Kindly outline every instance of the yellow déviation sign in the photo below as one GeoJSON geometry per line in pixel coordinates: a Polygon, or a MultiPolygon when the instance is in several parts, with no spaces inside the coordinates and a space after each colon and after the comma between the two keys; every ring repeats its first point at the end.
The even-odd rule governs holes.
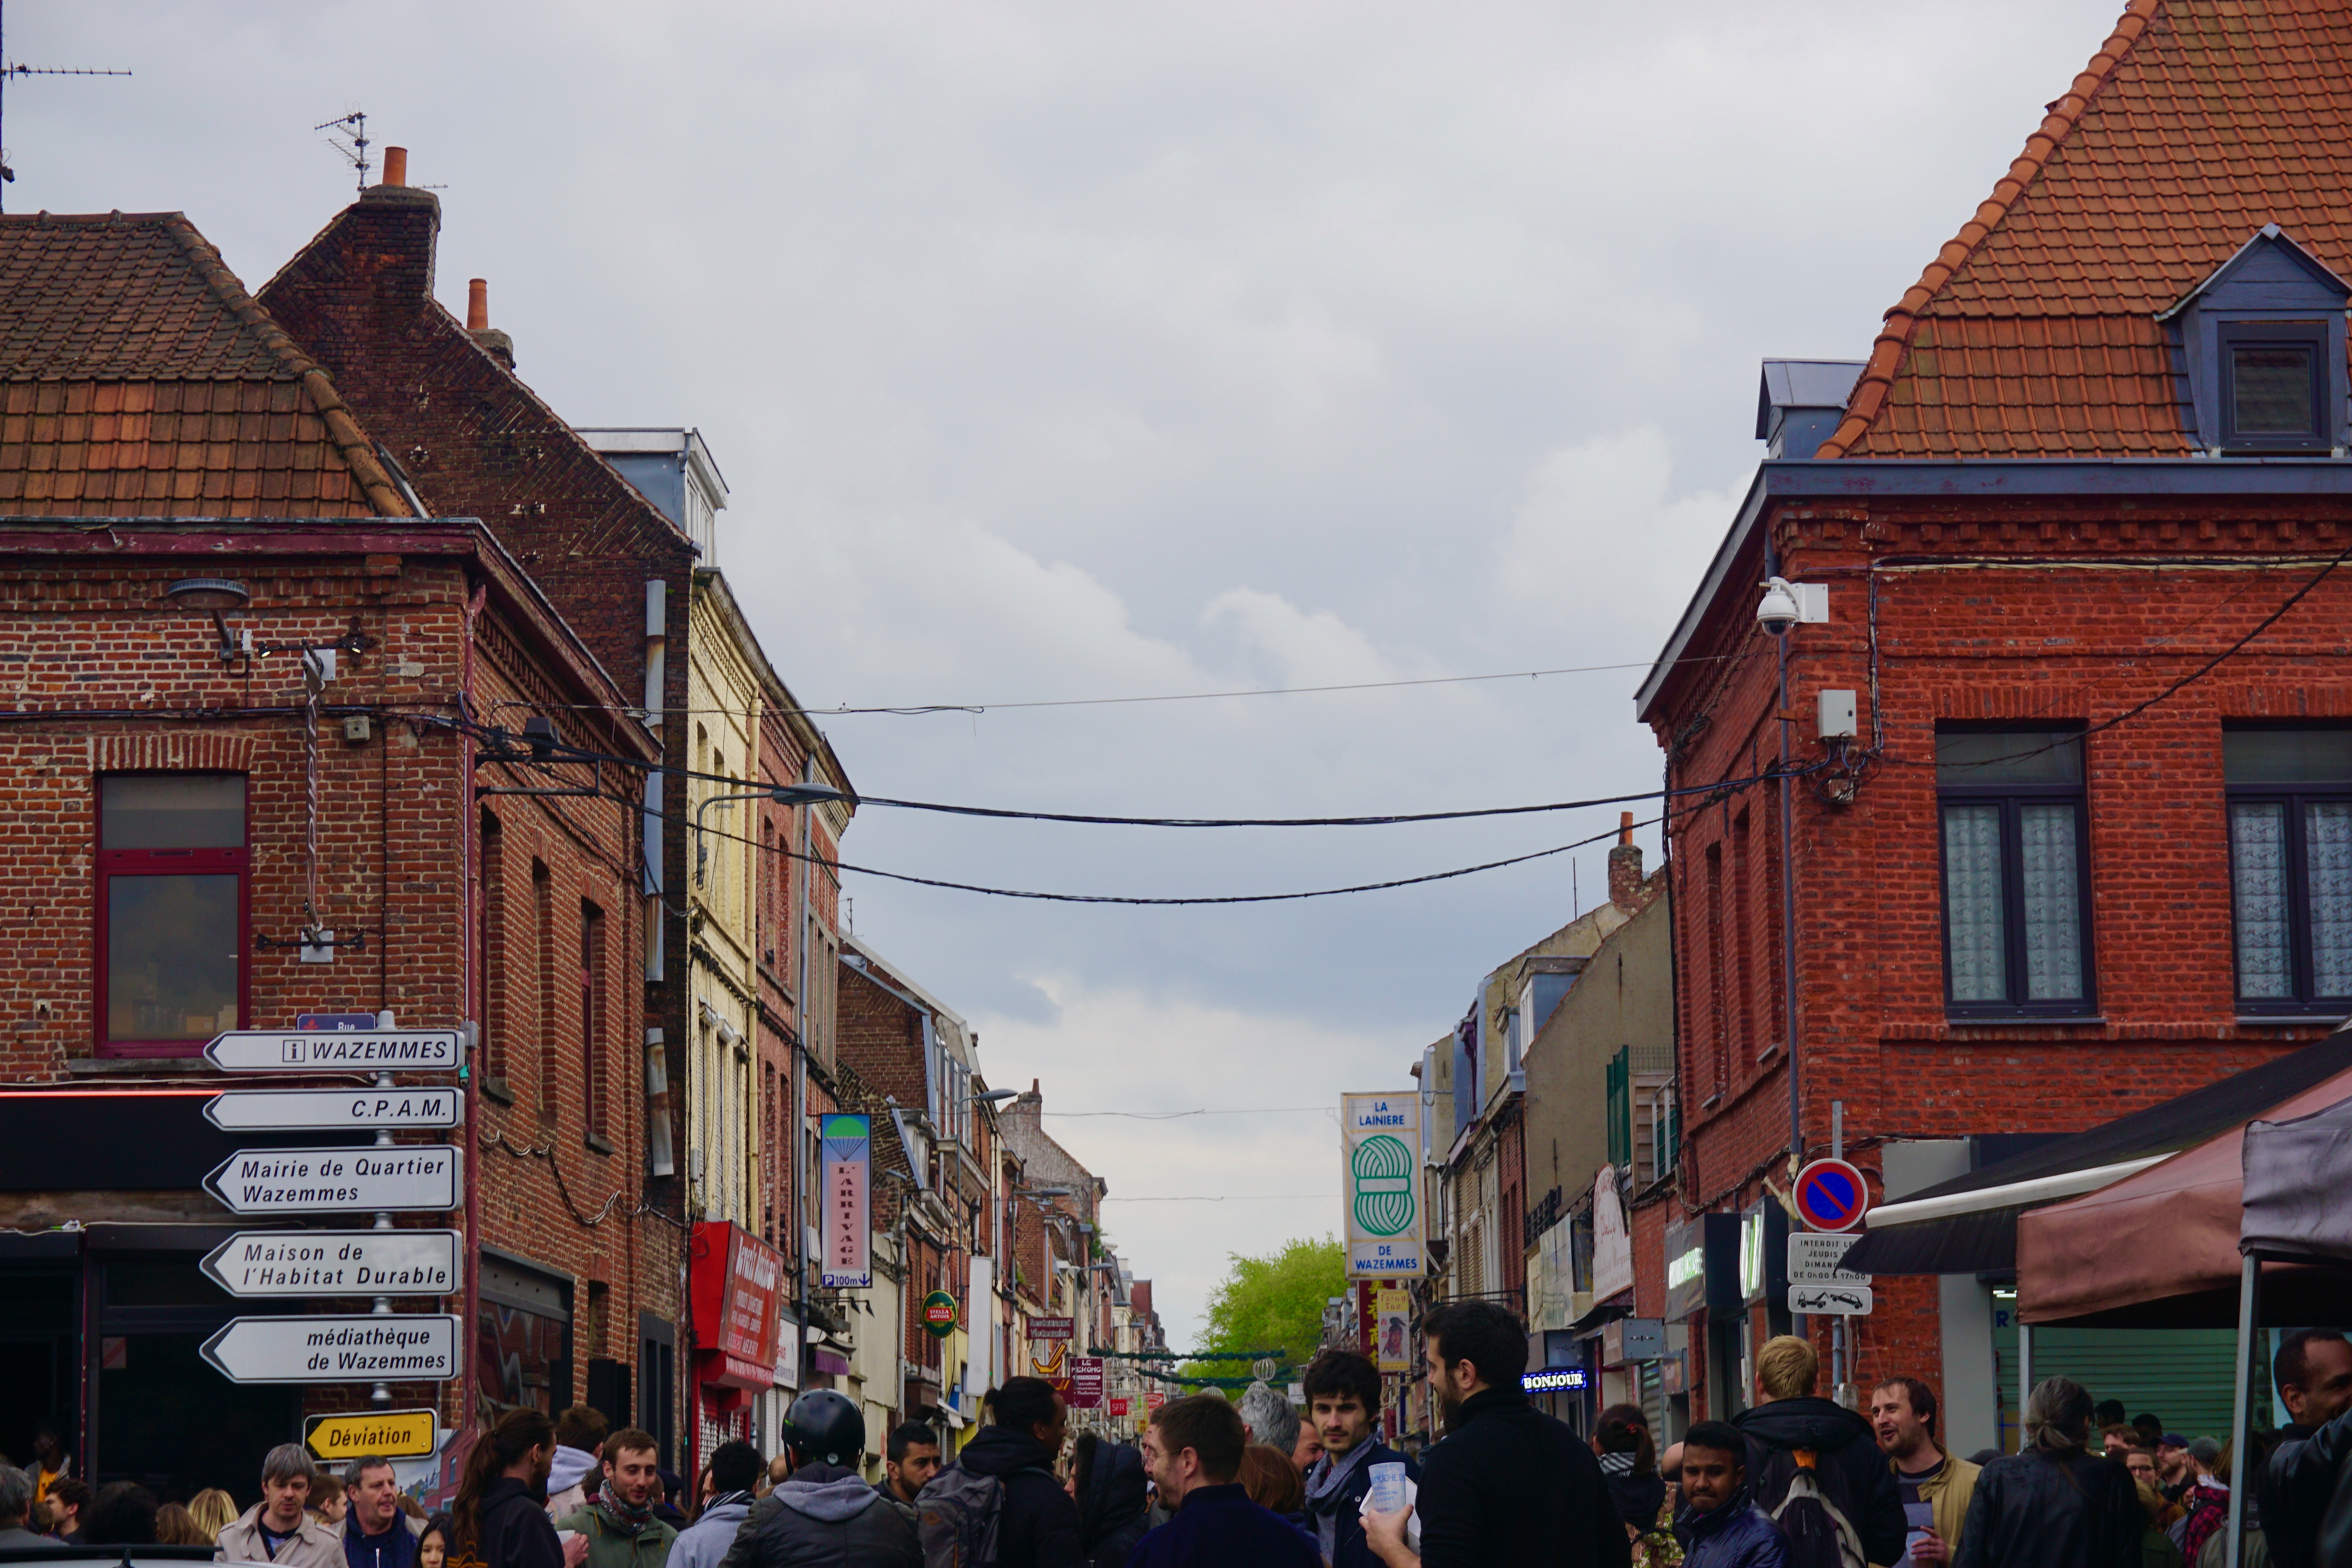
{"type": "Polygon", "coordinates": [[[305,1417],[305,1440],[312,1455],[320,1460],[349,1459],[371,1455],[392,1458],[425,1457],[436,1452],[436,1413],[426,1409],[310,1415],[305,1417]]]}

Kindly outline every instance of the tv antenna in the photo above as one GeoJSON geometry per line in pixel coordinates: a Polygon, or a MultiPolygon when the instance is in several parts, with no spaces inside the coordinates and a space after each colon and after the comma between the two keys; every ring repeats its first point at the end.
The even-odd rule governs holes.
{"type": "MultiPolygon", "coordinates": [[[[0,0],[0,124],[5,124],[5,89],[10,79],[35,76],[110,76],[128,77],[134,74],[128,70],[34,67],[8,60],[5,52],[5,0],[0,0]]],[[[15,172],[8,163],[5,139],[0,137],[0,210],[5,210],[5,188],[16,179],[15,172]]]]}
{"type": "Polygon", "coordinates": [[[356,171],[359,192],[364,194],[368,186],[367,176],[371,164],[366,153],[371,143],[366,132],[366,115],[363,110],[353,111],[314,127],[314,131],[328,132],[326,140],[356,171]]]}

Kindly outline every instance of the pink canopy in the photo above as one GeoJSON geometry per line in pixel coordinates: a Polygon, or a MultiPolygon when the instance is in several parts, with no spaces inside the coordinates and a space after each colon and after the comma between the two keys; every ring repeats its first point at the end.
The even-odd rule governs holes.
{"type": "MultiPolygon", "coordinates": [[[[2097,1191],[2021,1215],[2017,1234],[2018,1305],[2022,1321],[2031,1324],[2074,1323],[2158,1327],[2228,1327],[2236,1323],[2241,1269],[2244,1123],[2097,1191]]],[[[2332,1321],[2344,1313],[2342,1276],[2324,1279],[2301,1265],[2269,1264],[2263,1271],[2264,1316],[2276,1310],[2299,1322],[2332,1321]]],[[[2252,1120],[2273,1121],[2309,1115],[2352,1099],[2352,1071],[2346,1070],[2283,1100],[2252,1120]]]]}

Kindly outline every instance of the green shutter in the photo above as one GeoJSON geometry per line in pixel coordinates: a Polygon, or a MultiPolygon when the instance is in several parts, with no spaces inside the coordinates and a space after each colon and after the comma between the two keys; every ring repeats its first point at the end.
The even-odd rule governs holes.
{"type": "Polygon", "coordinates": [[[1632,1161],[1633,1140],[1630,1047],[1622,1047],[1608,1061],[1606,1071],[1608,1158],[1612,1165],[1623,1166],[1632,1161]]]}
{"type": "MultiPolygon", "coordinates": [[[[2231,1426],[2235,1334],[2228,1330],[2129,1330],[2044,1328],[2033,1331],[2032,1374],[2036,1382],[2061,1374],[2084,1384],[2096,1401],[2120,1399],[2129,1418],[2147,1411],[2158,1415],[2167,1431],[2228,1439],[2231,1426]]],[[[2018,1446],[2017,1336],[2011,1305],[2000,1302],[1993,1336],[2004,1448],[2013,1452],[2018,1446]]]]}

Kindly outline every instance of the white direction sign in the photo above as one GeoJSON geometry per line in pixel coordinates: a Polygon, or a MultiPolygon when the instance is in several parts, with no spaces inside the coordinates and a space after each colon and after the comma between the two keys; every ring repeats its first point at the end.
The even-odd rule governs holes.
{"type": "Polygon", "coordinates": [[[383,1147],[249,1150],[236,1153],[206,1177],[205,1185],[232,1211],[243,1215],[292,1215],[328,1211],[446,1211],[459,1205],[457,1149],[445,1144],[383,1147]]]}
{"type": "Polygon", "coordinates": [[[458,1290],[459,1233],[447,1229],[241,1232],[230,1237],[202,1261],[201,1268],[230,1294],[241,1297],[308,1297],[313,1295],[445,1295],[458,1290]]]}
{"type": "Polygon", "coordinates": [[[1867,1315],[1873,1310],[1873,1290],[1868,1285],[1790,1285],[1787,1300],[1790,1312],[1832,1315],[1867,1315]]]}
{"type": "Polygon", "coordinates": [[[388,1030],[231,1031],[216,1036],[205,1047],[205,1055],[219,1070],[235,1072],[404,1071],[456,1071],[462,1063],[462,1034],[457,1029],[392,1029],[388,1030]]]}
{"type": "Polygon", "coordinates": [[[449,1087],[426,1088],[325,1089],[253,1089],[224,1091],[206,1103],[204,1114],[215,1126],[228,1131],[355,1129],[454,1128],[462,1122],[462,1100],[458,1090],[449,1087]]]}
{"type": "Polygon", "coordinates": [[[458,1376],[459,1318],[449,1313],[300,1317],[239,1317],[230,1321],[200,1347],[205,1360],[229,1380],[241,1384],[447,1380],[458,1376]]]}
{"type": "Polygon", "coordinates": [[[1840,1260],[1859,1237],[1855,1233],[1791,1232],[1787,1238],[1787,1280],[1793,1285],[1869,1286],[1874,1277],[1844,1268],[1840,1260]]]}

